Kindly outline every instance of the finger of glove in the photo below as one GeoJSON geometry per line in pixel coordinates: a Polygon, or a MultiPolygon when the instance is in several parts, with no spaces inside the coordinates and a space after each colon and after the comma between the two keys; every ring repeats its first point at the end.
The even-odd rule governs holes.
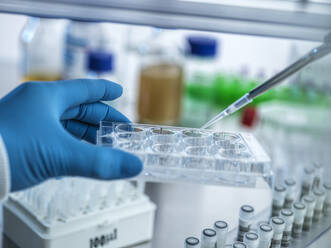
{"type": "Polygon", "coordinates": [[[62,121],[62,123],[65,129],[74,136],[79,139],[82,139],[94,144],[96,143],[97,127],[98,126],[88,125],[88,124],[73,120],[65,120],[67,121],[62,121]]]}
{"type": "Polygon", "coordinates": [[[101,100],[105,101],[114,100],[122,95],[122,87],[118,84],[106,80],[100,79],[76,79],[72,80],[66,80],[57,82],[58,87],[60,92],[61,102],[63,105],[63,111],[69,108],[85,103],[89,103],[96,102],[101,100]]]}
{"type": "Polygon", "coordinates": [[[99,125],[100,121],[104,121],[125,122],[130,122],[127,117],[112,107],[106,104],[99,102],[96,103],[84,104],[68,109],[62,116],[61,119],[63,120],[74,119],[83,122],[95,125],[99,125]]]}
{"type": "Polygon", "coordinates": [[[115,179],[120,179],[132,177],[138,175],[142,169],[142,162],[138,157],[132,154],[119,150],[108,147],[101,147],[86,143],[73,139],[70,143],[70,152],[68,152],[69,160],[68,167],[70,167],[65,170],[69,176],[79,176],[88,177],[106,180],[115,179]]]}

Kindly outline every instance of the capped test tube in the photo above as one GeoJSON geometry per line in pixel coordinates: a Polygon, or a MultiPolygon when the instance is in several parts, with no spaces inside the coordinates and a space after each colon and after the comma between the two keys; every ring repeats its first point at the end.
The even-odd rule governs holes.
{"type": "Polygon", "coordinates": [[[323,185],[323,187],[326,192],[326,197],[324,202],[323,211],[324,215],[329,216],[331,216],[331,182],[325,182],[323,185]]]}
{"type": "Polygon", "coordinates": [[[294,213],[292,210],[288,209],[282,209],[280,213],[280,216],[284,219],[285,223],[285,226],[281,243],[282,248],[283,247],[287,247],[290,245],[292,228],[293,226],[294,217],[294,213]]]}
{"type": "Polygon", "coordinates": [[[281,243],[283,235],[283,232],[285,228],[285,222],[283,218],[279,217],[272,217],[271,220],[271,224],[274,230],[270,248],[279,248],[281,247],[281,243]]]}
{"type": "Polygon", "coordinates": [[[259,242],[259,235],[255,232],[247,232],[246,234],[245,232],[244,238],[244,242],[247,246],[247,248],[258,248],[259,242]]]}
{"type": "Polygon", "coordinates": [[[314,213],[314,209],[316,201],[315,197],[311,195],[307,195],[303,197],[303,202],[305,203],[307,210],[306,208],[306,213],[304,219],[303,227],[303,231],[309,231],[312,225],[312,221],[314,213]]]}
{"type": "Polygon", "coordinates": [[[313,183],[315,175],[314,170],[312,167],[307,167],[303,169],[305,170],[304,171],[302,180],[301,193],[301,199],[304,195],[308,195],[310,192],[312,188],[313,183]]]}
{"type": "Polygon", "coordinates": [[[248,248],[248,246],[243,242],[237,241],[232,244],[232,248],[248,248]]]}
{"type": "Polygon", "coordinates": [[[294,217],[294,219],[292,231],[292,237],[294,238],[299,238],[302,232],[302,229],[304,221],[304,219],[306,211],[306,205],[303,203],[299,202],[295,202],[293,205],[294,217]]]}
{"type": "Polygon", "coordinates": [[[189,237],[185,239],[185,242],[184,247],[187,248],[197,248],[199,247],[199,243],[200,243],[198,238],[193,237],[189,237]]]}
{"type": "Polygon", "coordinates": [[[201,248],[215,248],[217,240],[216,233],[215,229],[207,228],[203,230],[201,236],[201,248]]]}
{"type": "Polygon", "coordinates": [[[313,184],[313,188],[317,188],[321,186],[322,184],[322,180],[324,168],[323,167],[320,163],[314,163],[315,174],[313,184]]]}
{"type": "Polygon", "coordinates": [[[275,216],[279,216],[280,211],[283,207],[285,201],[286,191],[286,187],[283,185],[276,185],[274,188],[273,193],[272,210],[272,217],[275,216]]]}
{"type": "Polygon", "coordinates": [[[259,225],[258,230],[259,237],[260,239],[258,248],[269,248],[270,246],[273,235],[273,229],[271,225],[266,223],[264,223],[259,225]]]}
{"type": "Polygon", "coordinates": [[[314,208],[313,219],[314,222],[318,222],[322,218],[323,208],[324,203],[326,195],[325,190],[321,188],[315,188],[313,191],[313,193],[316,199],[316,203],[314,208]]]}
{"type": "Polygon", "coordinates": [[[228,224],[224,221],[216,221],[214,224],[214,229],[216,230],[217,240],[217,244],[216,248],[225,248],[227,235],[228,235],[228,224]]]}
{"type": "Polygon", "coordinates": [[[239,223],[237,240],[242,242],[243,240],[244,234],[249,231],[249,229],[252,223],[252,221],[254,214],[254,209],[252,206],[248,205],[242,205],[240,209],[239,218],[239,223]]]}
{"type": "Polygon", "coordinates": [[[286,193],[285,200],[283,208],[292,208],[292,205],[295,200],[296,196],[296,181],[292,178],[288,178],[284,180],[284,183],[286,187],[286,193]]]}

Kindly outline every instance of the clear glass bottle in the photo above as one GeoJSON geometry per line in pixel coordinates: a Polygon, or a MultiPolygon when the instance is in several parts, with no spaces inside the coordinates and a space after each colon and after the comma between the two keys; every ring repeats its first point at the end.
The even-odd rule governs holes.
{"type": "Polygon", "coordinates": [[[88,73],[86,65],[86,61],[88,60],[88,51],[91,49],[97,49],[99,45],[99,40],[102,39],[102,29],[100,23],[94,23],[78,21],[71,21],[67,27],[65,38],[64,65],[65,64],[64,72],[64,76],[66,79],[79,78],[86,77],[88,73]]]}
{"type": "Polygon", "coordinates": [[[138,112],[139,122],[146,123],[155,124],[174,125],[178,124],[179,118],[183,76],[180,54],[176,47],[163,46],[155,41],[150,43],[144,50],[142,57],[142,61],[139,80],[138,112]]]}
{"type": "Polygon", "coordinates": [[[22,65],[22,81],[50,81],[62,79],[63,59],[62,61],[64,40],[63,39],[63,22],[59,20],[38,18],[29,18],[21,34],[22,65]]]}
{"type": "Polygon", "coordinates": [[[195,127],[199,127],[211,118],[212,111],[214,94],[213,96],[213,84],[216,76],[217,64],[217,50],[218,44],[216,39],[206,36],[191,35],[186,38],[188,47],[186,57],[184,70],[185,80],[185,87],[181,119],[181,124],[185,126],[195,127]]]}

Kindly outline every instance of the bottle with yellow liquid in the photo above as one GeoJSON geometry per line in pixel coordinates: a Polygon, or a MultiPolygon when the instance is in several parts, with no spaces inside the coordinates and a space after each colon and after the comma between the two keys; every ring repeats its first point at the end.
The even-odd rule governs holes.
{"type": "Polygon", "coordinates": [[[64,36],[63,35],[64,21],[52,19],[34,18],[30,17],[21,34],[21,40],[22,62],[21,69],[23,82],[28,81],[53,81],[62,79],[63,57],[64,36]]]}

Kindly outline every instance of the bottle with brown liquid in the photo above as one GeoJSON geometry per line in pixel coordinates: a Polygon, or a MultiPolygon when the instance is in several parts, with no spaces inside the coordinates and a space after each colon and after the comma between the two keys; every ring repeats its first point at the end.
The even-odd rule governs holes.
{"type": "Polygon", "coordinates": [[[170,57],[169,53],[163,50],[163,51],[147,55],[144,59],[140,73],[139,84],[138,111],[139,121],[143,123],[170,125],[175,125],[179,122],[182,89],[183,73],[182,67],[179,61],[179,57],[174,56],[170,57]]]}

